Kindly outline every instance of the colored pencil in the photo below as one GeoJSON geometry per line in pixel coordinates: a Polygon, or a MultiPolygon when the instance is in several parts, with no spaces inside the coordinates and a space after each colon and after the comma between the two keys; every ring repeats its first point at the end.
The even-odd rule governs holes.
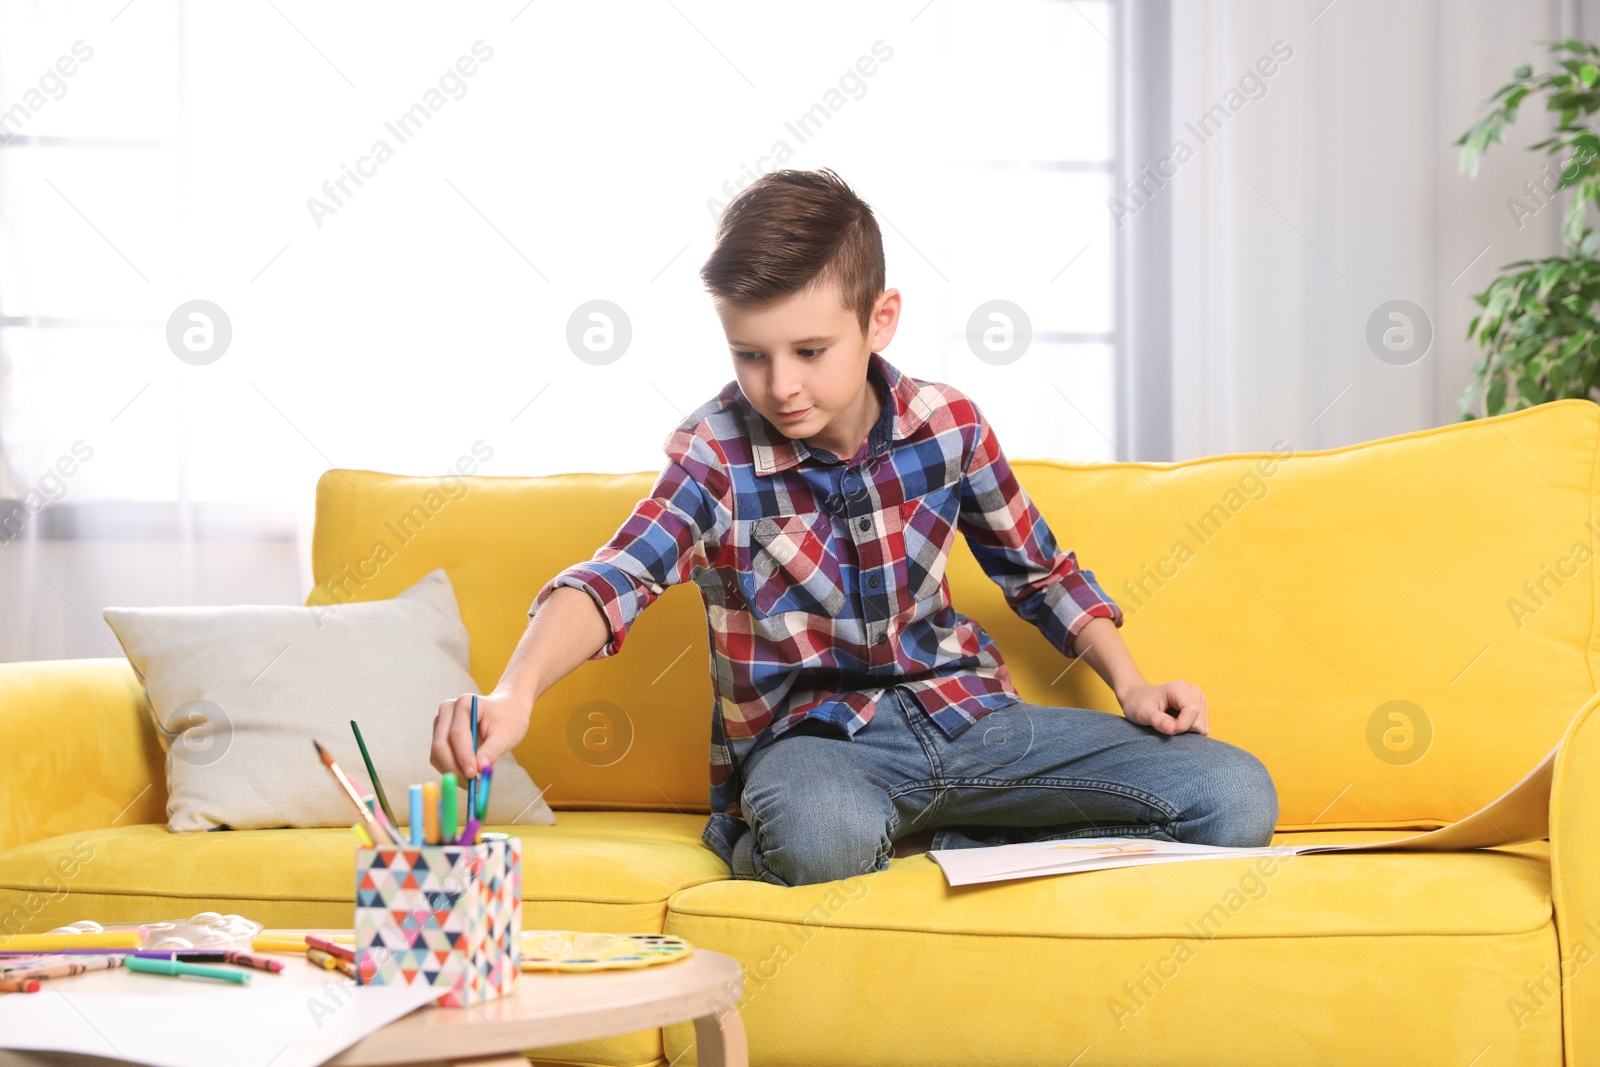
{"type": "Polygon", "coordinates": [[[378,803],[391,824],[397,826],[398,822],[390,806],[380,780],[377,775],[368,750],[356,721],[352,719],[350,723],[362,757],[368,771],[378,803]]]}
{"type": "Polygon", "coordinates": [[[392,844],[401,845],[405,843],[401,836],[397,826],[391,822],[380,807],[376,805],[375,799],[371,793],[364,795],[364,801],[372,812],[375,819],[383,830],[391,839],[392,844]]]}

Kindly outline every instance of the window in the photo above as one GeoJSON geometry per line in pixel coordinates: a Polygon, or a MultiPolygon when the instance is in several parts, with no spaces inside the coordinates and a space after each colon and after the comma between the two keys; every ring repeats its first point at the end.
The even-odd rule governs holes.
{"type": "MultiPolygon", "coordinates": [[[[698,278],[722,203],[764,170],[832,166],[877,209],[905,319],[885,356],[909,374],[953,383],[978,399],[1012,457],[1113,458],[1114,240],[1106,206],[1114,181],[1114,0],[970,0],[773,7],[690,0],[605,5],[510,3],[395,10],[375,4],[204,5],[158,0],[100,6],[0,3],[0,215],[0,491],[100,511],[111,531],[225,530],[298,528],[304,551],[317,477],[330,466],[442,474],[481,443],[493,452],[477,469],[486,475],[655,470],[671,426],[735,376],[716,317],[698,278]],[[996,339],[1022,324],[985,306],[997,299],[1024,309],[1032,341],[1020,358],[979,358],[967,341],[969,323],[996,339]],[[584,359],[567,340],[591,300],[610,302],[616,359],[584,359]],[[180,357],[178,346],[227,336],[227,347],[213,360],[180,357]],[[51,474],[76,448],[93,450],[69,475],[51,474]],[[127,505],[141,500],[169,510],[140,519],[127,505]]],[[[80,538],[92,524],[55,517],[31,522],[31,536],[80,538]]]]}

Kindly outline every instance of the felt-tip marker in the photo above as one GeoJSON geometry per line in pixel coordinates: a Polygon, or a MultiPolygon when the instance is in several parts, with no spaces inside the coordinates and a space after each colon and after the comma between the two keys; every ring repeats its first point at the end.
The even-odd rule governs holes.
{"type": "Polygon", "coordinates": [[[187,963],[174,960],[160,960],[129,956],[124,961],[124,966],[131,971],[178,977],[183,975],[218,979],[244,985],[250,980],[249,972],[230,970],[218,967],[187,963]]]}
{"type": "MultiPolygon", "coordinates": [[[[474,775],[468,778],[467,787],[468,796],[466,814],[469,820],[477,814],[478,779],[479,769],[474,765],[474,775]]],[[[472,695],[471,702],[470,726],[475,765],[479,742],[478,735],[478,695],[472,695]]]]}
{"type": "Polygon", "coordinates": [[[455,844],[458,829],[457,816],[457,777],[452,771],[442,774],[440,788],[441,794],[440,843],[446,845],[455,844]]]}

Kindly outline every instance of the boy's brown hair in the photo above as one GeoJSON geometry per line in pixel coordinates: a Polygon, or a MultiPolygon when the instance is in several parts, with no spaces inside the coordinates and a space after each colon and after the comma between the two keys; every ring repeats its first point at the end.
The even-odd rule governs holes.
{"type": "Polygon", "coordinates": [[[854,311],[865,336],[874,306],[886,287],[886,272],[881,233],[872,210],[830,167],[812,171],[780,170],[763,175],[731,199],[719,218],[715,247],[699,273],[716,303],[741,308],[758,307],[831,280],[838,282],[845,307],[854,311]]]}

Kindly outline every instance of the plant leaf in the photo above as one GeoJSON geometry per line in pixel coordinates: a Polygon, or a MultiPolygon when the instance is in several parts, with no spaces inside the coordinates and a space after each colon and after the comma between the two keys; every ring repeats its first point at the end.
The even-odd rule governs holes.
{"type": "Polygon", "coordinates": [[[1497,377],[1490,384],[1485,401],[1485,413],[1491,416],[1503,413],[1506,391],[1506,379],[1497,377]]]}

